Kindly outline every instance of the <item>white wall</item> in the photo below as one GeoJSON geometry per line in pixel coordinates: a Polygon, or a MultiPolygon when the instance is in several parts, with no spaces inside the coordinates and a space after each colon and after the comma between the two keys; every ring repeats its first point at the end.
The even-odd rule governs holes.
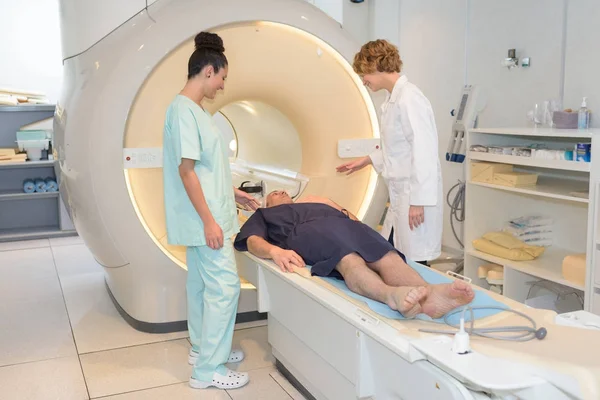
{"type": "Polygon", "coordinates": [[[370,37],[369,24],[369,6],[368,1],[361,3],[353,3],[348,0],[341,0],[343,3],[343,26],[345,30],[347,30],[359,46],[368,41],[370,37]]]}
{"type": "MultiPolygon", "coordinates": [[[[434,110],[440,146],[439,151],[440,158],[444,159],[451,132],[452,120],[450,111],[456,107],[464,82],[465,60],[465,43],[467,0],[402,0],[400,4],[400,12],[399,51],[404,64],[403,69],[409,80],[418,86],[429,99],[434,110]]],[[[462,178],[463,165],[443,161],[443,182],[445,193],[462,178]]],[[[444,229],[443,244],[459,250],[460,246],[454,237],[449,221],[450,209],[445,204],[444,215],[444,229]]],[[[457,233],[461,235],[461,224],[454,224],[459,229],[457,233]]]]}
{"type": "Polygon", "coordinates": [[[576,109],[580,106],[582,97],[587,96],[587,106],[592,112],[591,125],[595,128],[600,128],[600,56],[598,40],[600,36],[600,0],[570,0],[568,4],[567,17],[566,53],[564,103],[565,107],[576,109]]]}
{"type": "Polygon", "coordinates": [[[510,126],[525,126],[527,122],[527,112],[533,108],[534,104],[558,97],[561,91],[562,43],[564,20],[564,0],[470,0],[471,10],[469,18],[468,53],[468,83],[481,85],[487,99],[487,106],[480,116],[480,125],[501,127],[510,126]],[[519,58],[531,56],[531,68],[509,69],[499,66],[510,48],[515,48],[519,58]]]}
{"type": "Polygon", "coordinates": [[[385,39],[396,45],[399,45],[400,33],[400,26],[399,22],[400,16],[400,0],[367,0],[369,7],[369,28],[370,40],[375,39],[385,39]]]}
{"type": "Polygon", "coordinates": [[[60,94],[62,79],[61,39],[58,13],[59,11],[58,0],[0,0],[0,56],[0,87],[46,92],[51,102],[56,102],[60,94]]]}

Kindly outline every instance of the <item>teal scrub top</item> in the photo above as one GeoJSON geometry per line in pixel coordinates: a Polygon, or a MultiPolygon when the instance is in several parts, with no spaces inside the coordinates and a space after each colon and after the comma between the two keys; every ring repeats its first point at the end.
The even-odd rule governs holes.
{"type": "Polygon", "coordinates": [[[182,95],[177,95],[167,110],[163,136],[163,165],[164,195],[168,243],[173,245],[194,246],[206,246],[203,222],[188,196],[179,173],[179,167],[183,158],[195,160],[195,172],[198,177],[208,206],[215,220],[221,228],[226,239],[238,233],[239,229],[231,172],[225,144],[221,133],[213,121],[212,116],[190,99],[182,95]]]}

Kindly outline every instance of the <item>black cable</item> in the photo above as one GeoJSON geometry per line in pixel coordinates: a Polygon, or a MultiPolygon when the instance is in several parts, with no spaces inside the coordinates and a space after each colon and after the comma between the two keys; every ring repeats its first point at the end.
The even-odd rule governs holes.
{"type": "Polygon", "coordinates": [[[457,233],[454,224],[455,220],[461,223],[465,221],[465,182],[460,181],[451,188],[448,192],[446,200],[449,207],[451,211],[450,220],[452,230],[455,238],[463,249],[464,245],[457,233]],[[457,189],[457,192],[452,201],[450,201],[450,196],[454,189],[457,189]]]}

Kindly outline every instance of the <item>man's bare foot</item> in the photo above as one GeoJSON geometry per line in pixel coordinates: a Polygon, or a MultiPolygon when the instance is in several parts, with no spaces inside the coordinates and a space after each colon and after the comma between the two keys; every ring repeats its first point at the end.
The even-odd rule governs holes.
{"type": "Polygon", "coordinates": [[[398,311],[406,318],[412,318],[422,312],[421,302],[428,296],[429,292],[427,287],[422,286],[420,287],[397,287],[390,293],[390,297],[388,304],[391,308],[398,311]]]}
{"type": "Polygon", "coordinates": [[[456,308],[469,303],[473,300],[475,294],[471,286],[467,283],[461,280],[456,280],[452,283],[447,284],[431,285],[429,289],[430,294],[421,305],[422,307],[422,312],[435,319],[443,316],[447,313],[456,308]]]}

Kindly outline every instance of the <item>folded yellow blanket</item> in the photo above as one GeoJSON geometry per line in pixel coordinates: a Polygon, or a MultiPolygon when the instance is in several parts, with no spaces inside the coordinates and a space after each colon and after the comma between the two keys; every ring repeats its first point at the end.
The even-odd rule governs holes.
{"type": "Polygon", "coordinates": [[[528,246],[525,248],[514,248],[510,249],[502,246],[483,238],[473,240],[473,245],[476,250],[502,258],[515,261],[526,261],[533,260],[540,256],[544,252],[544,248],[539,249],[535,248],[532,249],[533,246],[528,246]]]}
{"type": "Polygon", "coordinates": [[[483,235],[483,238],[493,243],[511,250],[514,249],[524,249],[537,258],[544,252],[545,248],[541,246],[534,246],[528,245],[515,237],[509,233],[505,232],[490,232],[483,235]]]}

